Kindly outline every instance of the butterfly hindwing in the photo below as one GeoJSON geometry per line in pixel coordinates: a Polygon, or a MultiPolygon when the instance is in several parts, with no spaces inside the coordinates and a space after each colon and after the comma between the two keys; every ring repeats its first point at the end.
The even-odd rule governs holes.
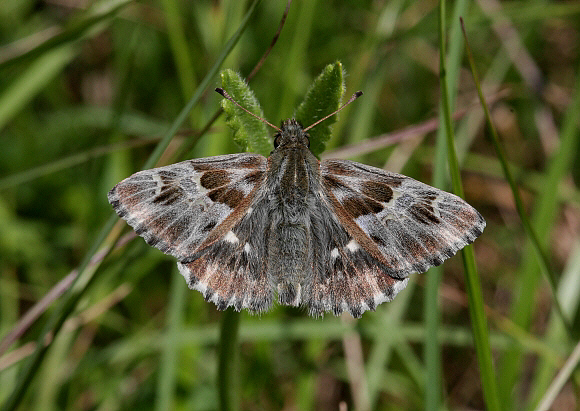
{"type": "Polygon", "coordinates": [[[316,212],[311,214],[311,245],[313,259],[312,263],[314,268],[313,273],[304,286],[304,297],[302,303],[308,308],[309,314],[316,317],[322,316],[324,312],[331,312],[335,315],[339,315],[344,311],[348,311],[354,318],[359,318],[365,310],[373,310],[382,302],[392,300],[406,285],[409,278],[397,278],[390,275],[390,269],[359,245],[347,231],[323,195],[317,202],[316,212]]]}
{"type": "Polygon", "coordinates": [[[260,191],[252,204],[234,226],[220,239],[189,258],[178,263],[179,269],[186,279],[190,288],[200,291],[206,300],[214,302],[219,310],[224,310],[231,305],[238,311],[243,308],[255,312],[262,312],[267,310],[271,307],[273,296],[273,290],[266,271],[266,247],[265,234],[267,230],[267,206],[265,196],[260,191]]]}

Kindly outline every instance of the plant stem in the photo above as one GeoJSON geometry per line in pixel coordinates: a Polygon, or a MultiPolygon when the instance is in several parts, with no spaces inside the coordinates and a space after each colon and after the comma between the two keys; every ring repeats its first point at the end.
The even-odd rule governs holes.
{"type": "Polygon", "coordinates": [[[238,367],[238,334],[240,318],[240,313],[229,307],[223,314],[220,337],[219,348],[218,390],[219,400],[219,411],[232,411],[237,409],[238,367]]]}

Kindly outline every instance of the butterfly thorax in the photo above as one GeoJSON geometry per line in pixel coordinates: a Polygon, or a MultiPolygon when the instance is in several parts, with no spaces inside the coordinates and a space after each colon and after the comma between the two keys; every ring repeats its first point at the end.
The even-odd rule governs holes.
{"type": "Polygon", "coordinates": [[[268,184],[271,189],[270,193],[282,206],[287,205],[295,211],[296,207],[305,206],[304,202],[311,190],[312,178],[315,173],[314,181],[318,181],[319,163],[315,156],[309,150],[309,136],[303,129],[302,125],[295,119],[290,119],[282,122],[281,130],[274,138],[274,148],[269,159],[269,167],[268,184]]]}

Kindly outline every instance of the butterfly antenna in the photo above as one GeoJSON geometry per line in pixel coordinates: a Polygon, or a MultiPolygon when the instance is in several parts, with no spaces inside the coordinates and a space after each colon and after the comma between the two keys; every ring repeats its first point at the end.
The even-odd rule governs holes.
{"type": "Polygon", "coordinates": [[[273,128],[279,132],[281,132],[281,129],[255,114],[250,111],[242,106],[231,97],[224,89],[220,88],[216,88],[215,91],[217,92],[225,98],[230,101],[249,114],[253,116],[259,120],[273,128]]]}
{"type": "Polygon", "coordinates": [[[317,125],[323,121],[336,114],[339,112],[348,105],[361,96],[362,96],[363,92],[361,91],[357,91],[352,95],[350,99],[335,111],[332,113],[320,119],[303,130],[305,132],[317,125]]]}

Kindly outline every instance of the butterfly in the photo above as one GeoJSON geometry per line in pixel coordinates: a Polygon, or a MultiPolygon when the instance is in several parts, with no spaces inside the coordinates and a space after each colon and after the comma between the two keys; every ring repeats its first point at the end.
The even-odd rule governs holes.
{"type": "MultiPolygon", "coordinates": [[[[242,153],[195,159],[136,173],[116,185],[108,194],[108,200],[115,210],[147,243],[176,258],[179,270],[191,288],[199,291],[221,311],[229,307],[260,313],[269,310],[276,298],[280,304],[306,307],[310,316],[319,317],[328,312],[338,315],[347,311],[355,318],[385,302],[393,299],[407,284],[409,275],[414,272],[420,273],[440,264],[479,236],[485,227],[485,220],[477,210],[455,195],[439,190],[408,177],[356,162],[343,160],[319,160],[310,152],[308,130],[324,119],[306,128],[293,118],[282,122],[277,129],[273,150],[268,158],[258,154],[242,153]]],[[[221,94],[243,108],[222,89],[215,89],[221,94]]]]}

